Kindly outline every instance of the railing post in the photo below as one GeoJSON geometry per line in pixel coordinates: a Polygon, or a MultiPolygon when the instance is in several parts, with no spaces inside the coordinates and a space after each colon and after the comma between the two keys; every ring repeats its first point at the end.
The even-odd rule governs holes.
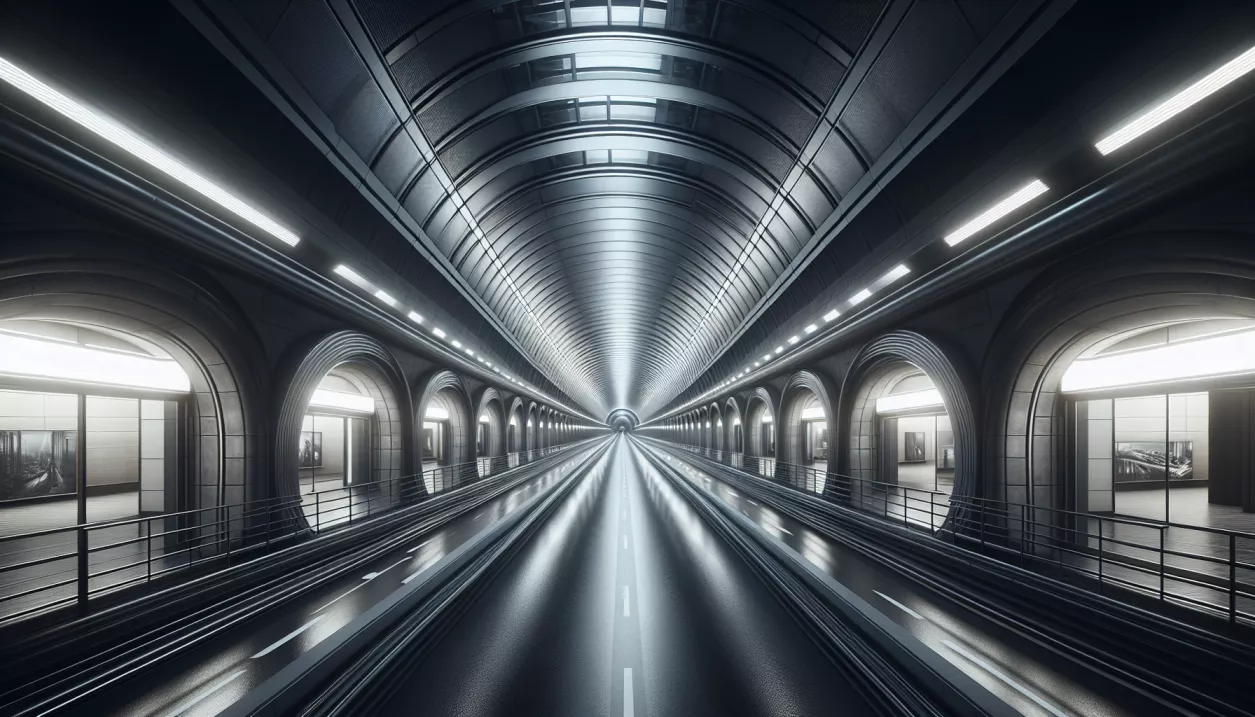
{"type": "Polygon", "coordinates": [[[88,583],[89,579],[88,570],[89,565],[88,556],[88,536],[86,527],[80,527],[78,531],[77,550],[78,602],[80,606],[85,606],[88,600],[89,588],[88,583]]]}
{"type": "Polygon", "coordinates": [[[315,516],[316,522],[316,526],[315,530],[320,533],[320,494],[316,492],[315,495],[316,501],[315,516]]]}
{"type": "Polygon", "coordinates": [[[147,570],[146,581],[151,583],[152,563],[152,536],[151,521],[146,521],[147,533],[146,539],[147,547],[147,557],[146,566],[147,570]]]}
{"type": "Polygon", "coordinates": [[[1025,511],[1026,505],[1022,503],[1020,508],[1021,516],[1021,536],[1020,567],[1024,567],[1025,562],[1024,558],[1027,541],[1026,531],[1027,525],[1025,511]]]}
{"type": "Polygon", "coordinates": [[[1104,557],[1103,553],[1104,549],[1104,540],[1102,520],[1103,519],[1099,518],[1098,543],[1098,569],[1099,589],[1100,595],[1104,593],[1104,557]]]}
{"type": "Polygon", "coordinates": [[[1160,600],[1163,601],[1165,594],[1165,553],[1164,555],[1165,546],[1166,526],[1160,526],[1160,559],[1159,574],[1160,578],[1159,595],[1160,600]]]}
{"type": "Polygon", "coordinates": [[[1230,532],[1229,539],[1229,623],[1236,623],[1236,534],[1230,532]]]}

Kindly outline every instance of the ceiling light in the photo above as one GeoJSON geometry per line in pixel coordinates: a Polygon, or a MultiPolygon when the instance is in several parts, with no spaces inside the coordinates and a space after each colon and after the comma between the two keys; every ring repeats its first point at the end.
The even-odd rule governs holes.
{"type": "Polygon", "coordinates": [[[421,324],[423,323],[423,317],[419,314],[411,310],[408,314],[408,318],[416,323],[421,324]]]}
{"type": "Polygon", "coordinates": [[[461,348],[462,344],[457,340],[452,340],[451,343],[455,348],[461,348]]]}
{"type": "Polygon", "coordinates": [[[1111,153],[1217,91],[1255,68],[1255,46],[1155,107],[1145,112],[1096,143],[1095,147],[1105,156],[1111,153]]]}
{"type": "Polygon", "coordinates": [[[778,355],[779,354],[783,352],[784,348],[783,346],[778,346],[774,349],[774,353],[778,355]]]}
{"type": "Polygon", "coordinates": [[[298,245],[300,238],[238,197],[215,184],[123,126],[61,93],[0,57],[0,78],[47,105],[59,113],[126,151],[241,218],[291,246],[298,245]]]}
{"type": "Polygon", "coordinates": [[[761,364],[761,362],[757,362],[757,361],[753,364],[755,368],[759,367],[761,364]]]}
{"type": "Polygon", "coordinates": [[[858,292],[849,299],[849,303],[852,305],[857,305],[871,296],[871,291],[865,288],[858,292]]]}
{"type": "Polygon", "coordinates": [[[1203,377],[1255,372],[1255,330],[1165,345],[1154,348],[1074,361],[1065,372],[1061,381],[1061,390],[1071,392],[1203,377]]]}
{"type": "Polygon", "coordinates": [[[474,353],[472,349],[466,347],[465,352],[465,353],[470,356],[474,356],[474,353]]]}
{"type": "Polygon", "coordinates": [[[325,389],[317,388],[311,398],[309,408],[327,408],[354,411],[364,413],[375,413],[375,402],[372,397],[325,389]]]}
{"type": "Polygon", "coordinates": [[[394,307],[397,305],[397,301],[391,296],[383,290],[379,290],[375,292],[375,297],[379,299],[390,306],[394,307]]]}
{"type": "Polygon", "coordinates": [[[368,282],[360,275],[346,265],[340,264],[335,267],[333,271],[337,274],[360,286],[368,286],[368,282]]]}
{"type": "Polygon", "coordinates": [[[840,316],[840,311],[833,309],[827,313],[822,317],[825,322],[830,322],[834,320],[840,316]]]}
{"type": "Polygon", "coordinates": [[[763,356],[763,362],[768,362],[772,359],[771,354],[767,354],[763,356]]]}
{"type": "Polygon", "coordinates": [[[797,344],[800,340],[800,336],[795,335],[788,338],[788,344],[792,345],[797,344]]]}
{"type": "Polygon", "coordinates": [[[29,376],[180,392],[187,392],[191,388],[189,379],[176,361],[110,351],[102,351],[71,344],[26,338],[6,334],[0,336],[0,373],[19,376],[29,376]]]}
{"type": "Polygon", "coordinates": [[[899,264],[884,275],[881,280],[881,283],[886,284],[890,283],[910,273],[910,269],[903,264],[899,264]]]}
{"type": "Polygon", "coordinates": [[[943,402],[939,392],[936,388],[913,392],[880,397],[876,401],[876,413],[883,413],[910,409],[943,407],[943,402]]]}
{"type": "Polygon", "coordinates": [[[992,207],[951,233],[945,236],[944,240],[948,245],[953,246],[965,240],[1048,190],[1047,186],[1039,180],[1034,179],[1025,186],[1001,200],[992,207]]]}
{"type": "Polygon", "coordinates": [[[433,327],[432,331],[435,336],[442,339],[446,337],[446,333],[438,327],[433,327]]]}
{"type": "Polygon", "coordinates": [[[815,324],[811,324],[805,327],[804,332],[809,335],[815,332],[819,327],[815,324]]]}

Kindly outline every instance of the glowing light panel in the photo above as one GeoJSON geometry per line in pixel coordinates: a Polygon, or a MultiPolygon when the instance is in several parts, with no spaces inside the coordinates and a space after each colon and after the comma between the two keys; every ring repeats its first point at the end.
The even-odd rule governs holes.
{"type": "Polygon", "coordinates": [[[938,390],[934,389],[925,390],[880,397],[876,401],[876,413],[882,413],[912,409],[923,408],[943,407],[944,403],[938,390]]]}
{"type": "Polygon", "coordinates": [[[1240,55],[1198,81],[1120,127],[1095,144],[1100,153],[1108,155],[1251,71],[1255,66],[1255,46],[1240,55]]]}
{"type": "Polygon", "coordinates": [[[123,353],[93,349],[72,344],[44,341],[0,333],[0,373],[12,375],[37,377],[180,392],[190,391],[190,381],[176,361],[144,357],[134,353],[123,353]]]}
{"type": "Polygon", "coordinates": [[[366,413],[375,413],[375,401],[371,397],[319,388],[314,393],[309,404],[310,408],[326,408],[352,411],[366,413]]]}
{"type": "Polygon", "coordinates": [[[1072,392],[1177,380],[1255,372],[1255,331],[1251,331],[1162,346],[1156,348],[1074,361],[1062,378],[1061,391],[1072,392]]]}
{"type": "Polygon", "coordinates": [[[1047,186],[1039,180],[1035,179],[1028,184],[1007,197],[1001,200],[992,207],[944,237],[944,241],[950,246],[954,246],[970,237],[1048,190],[1047,186]]]}
{"type": "Polygon", "coordinates": [[[5,59],[0,57],[0,78],[68,118],[241,218],[291,246],[297,245],[301,239],[296,234],[282,226],[241,199],[210,181],[122,125],[52,88],[5,59]]]}

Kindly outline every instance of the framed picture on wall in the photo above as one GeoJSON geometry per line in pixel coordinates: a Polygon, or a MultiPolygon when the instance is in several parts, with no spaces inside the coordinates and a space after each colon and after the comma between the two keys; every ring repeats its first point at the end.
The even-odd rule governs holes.
{"type": "Polygon", "coordinates": [[[319,468],[323,465],[322,442],[322,432],[302,431],[300,440],[298,468],[319,468]]]}
{"type": "Polygon", "coordinates": [[[70,495],[76,492],[76,461],[77,435],[75,431],[24,430],[20,431],[0,431],[0,501],[57,495],[70,495]]]}
{"type": "Polygon", "coordinates": [[[904,462],[921,462],[925,461],[926,433],[922,432],[904,432],[904,462]]]}

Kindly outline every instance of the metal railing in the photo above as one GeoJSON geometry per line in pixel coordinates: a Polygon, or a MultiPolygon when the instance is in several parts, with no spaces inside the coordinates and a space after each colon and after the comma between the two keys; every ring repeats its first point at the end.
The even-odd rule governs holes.
{"type": "Polygon", "coordinates": [[[1085,513],[982,498],[967,497],[843,475],[768,458],[662,441],[670,445],[771,481],[915,529],[1024,567],[1086,577],[1100,593],[1111,585],[1226,617],[1230,621],[1255,622],[1255,533],[1118,515],[1085,513]]]}
{"type": "Polygon", "coordinates": [[[332,487],[296,495],[149,516],[60,527],[0,537],[0,623],[58,606],[73,603],[84,604],[97,595],[145,582],[213,560],[229,560],[270,547],[273,543],[306,534],[319,534],[394,510],[575,446],[578,442],[477,460],[463,464],[432,467],[420,473],[378,481],[332,487]]]}

